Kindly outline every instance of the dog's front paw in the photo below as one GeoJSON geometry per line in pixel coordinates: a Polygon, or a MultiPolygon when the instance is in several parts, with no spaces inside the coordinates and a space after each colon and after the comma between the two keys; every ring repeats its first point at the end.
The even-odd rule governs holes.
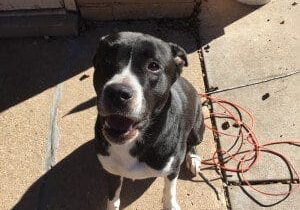
{"type": "Polygon", "coordinates": [[[190,172],[195,176],[200,172],[201,164],[201,158],[196,154],[189,152],[186,156],[186,164],[187,170],[188,168],[190,172]]]}
{"type": "Polygon", "coordinates": [[[108,200],[107,205],[107,210],[119,210],[120,202],[119,198],[118,200],[114,201],[112,201],[108,200]]]}
{"type": "Polygon", "coordinates": [[[177,202],[172,202],[168,204],[164,204],[163,210],[181,210],[181,209],[177,202]]]}

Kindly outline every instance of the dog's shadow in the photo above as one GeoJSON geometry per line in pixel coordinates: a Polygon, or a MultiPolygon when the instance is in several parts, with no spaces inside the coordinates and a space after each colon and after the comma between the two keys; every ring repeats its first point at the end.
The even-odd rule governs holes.
{"type": "MultiPolygon", "coordinates": [[[[54,166],[52,169],[47,172],[34,183],[30,187],[13,209],[15,210],[34,209],[49,209],[53,210],[64,209],[78,209],[101,210],[105,209],[106,201],[107,184],[104,179],[104,173],[96,157],[94,147],[94,141],[92,140],[81,146],[54,166]]],[[[121,199],[123,208],[129,205],[141,196],[145,192],[155,179],[148,179],[144,180],[136,181],[125,180],[122,190],[121,199]]]]}
{"type": "MultiPolygon", "coordinates": [[[[56,210],[75,209],[102,210],[106,208],[107,194],[107,188],[109,187],[105,181],[103,168],[102,168],[97,159],[94,144],[94,140],[91,140],[82,145],[55,165],[52,169],[48,171],[29,187],[17,204],[14,206],[13,210],[23,210],[28,209],[32,210],[36,209],[41,210],[47,209],[56,210]]],[[[155,180],[155,178],[148,179],[131,181],[133,180],[126,179],[123,185],[121,195],[121,207],[124,208],[128,206],[143,195],[143,194],[151,185],[155,180]]],[[[185,180],[190,180],[192,176],[183,163],[179,178],[185,180]]]]}

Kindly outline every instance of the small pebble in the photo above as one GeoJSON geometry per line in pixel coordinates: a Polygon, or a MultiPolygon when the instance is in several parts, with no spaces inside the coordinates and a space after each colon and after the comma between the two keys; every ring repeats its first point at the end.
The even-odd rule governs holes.
{"type": "Polygon", "coordinates": [[[209,52],[210,46],[211,45],[206,45],[204,48],[205,51],[208,52],[209,52]]]}
{"type": "Polygon", "coordinates": [[[286,22],[284,20],[280,22],[280,24],[284,24],[286,22]]]}
{"type": "Polygon", "coordinates": [[[236,128],[239,128],[241,126],[237,123],[234,123],[232,126],[236,128]]]}
{"type": "Polygon", "coordinates": [[[297,2],[293,2],[292,5],[292,6],[296,6],[298,3],[297,2]]]}
{"type": "Polygon", "coordinates": [[[263,101],[269,98],[270,96],[270,94],[269,93],[265,93],[262,97],[262,99],[263,101]]]}
{"type": "Polygon", "coordinates": [[[84,81],[82,80],[89,78],[89,75],[85,74],[83,75],[79,78],[80,81],[84,81]]]}
{"type": "Polygon", "coordinates": [[[222,124],[222,128],[223,130],[227,130],[230,126],[229,122],[227,121],[222,124]]]}

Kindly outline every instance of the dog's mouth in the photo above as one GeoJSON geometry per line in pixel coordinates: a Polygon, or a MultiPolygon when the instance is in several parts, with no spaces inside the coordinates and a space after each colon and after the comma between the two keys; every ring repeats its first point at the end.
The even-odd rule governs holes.
{"type": "Polygon", "coordinates": [[[118,115],[111,115],[104,118],[104,122],[103,131],[104,134],[109,140],[119,144],[132,139],[136,137],[138,135],[138,131],[139,127],[141,121],[139,121],[126,117],[118,115]]]}

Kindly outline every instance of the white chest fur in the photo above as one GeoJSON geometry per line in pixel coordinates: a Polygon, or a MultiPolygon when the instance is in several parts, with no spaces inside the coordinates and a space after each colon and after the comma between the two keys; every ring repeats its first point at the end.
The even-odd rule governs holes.
{"type": "Polygon", "coordinates": [[[140,162],[137,158],[130,156],[130,150],[135,143],[134,141],[129,143],[120,145],[112,144],[109,148],[109,156],[103,156],[98,153],[98,158],[102,165],[104,169],[113,174],[132,179],[143,179],[151,177],[155,177],[164,176],[168,175],[171,169],[171,167],[174,161],[174,157],[171,157],[165,167],[161,170],[156,170],[150,167],[146,163],[140,162]]]}

